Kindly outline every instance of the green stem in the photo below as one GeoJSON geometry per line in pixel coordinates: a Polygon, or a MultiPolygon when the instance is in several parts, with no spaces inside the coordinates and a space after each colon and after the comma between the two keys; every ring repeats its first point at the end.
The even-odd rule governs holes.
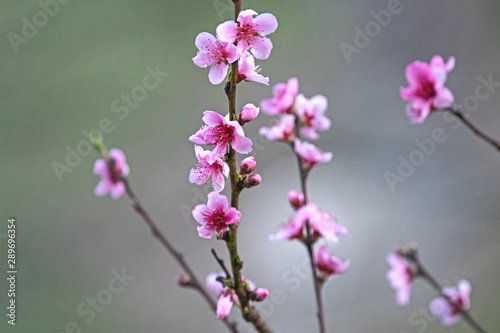
{"type": "MultiPolygon", "coordinates": [[[[252,323],[257,331],[263,333],[272,333],[272,331],[256,310],[249,305],[249,295],[242,280],[241,271],[243,264],[238,253],[237,244],[237,237],[238,225],[232,224],[229,228],[228,234],[226,240],[226,244],[229,252],[231,267],[233,275],[233,286],[239,300],[243,317],[248,322],[252,323]]],[[[230,170],[231,196],[231,206],[238,209],[239,202],[239,198],[242,188],[239,182],[236,164],[236,154],[234,149],[229,144],[229,151],[226,156],[226,159],[230,170]]],[[[231,73],[230,80],[224,89],[228,98],[229,108],[229,120],[236,120],[236,93],[238,66],[238,61],[234,61],[231,65],[231,73]]],[[[235,22],[241,10],[241,0],[233,0],[235,7],[235,22]]]]}

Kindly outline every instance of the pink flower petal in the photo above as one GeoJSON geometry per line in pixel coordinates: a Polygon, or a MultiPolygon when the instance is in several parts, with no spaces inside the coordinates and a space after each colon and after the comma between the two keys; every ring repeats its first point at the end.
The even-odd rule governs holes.
{"type": "Polygon", "coordinates": [[[270,39],[266,37],[262,37],[262,38],[257,37],[255,39],[251,49],[251,51],[255,58],[260,59],[267,59],[270,55],[273,45],[270,39]]]}
{"type": "Polygon", "coordinates": [[[230,294],[224,295],[226,294],[222,294],[219,298],[217,303],[217,307],[216,314],[217,312],[217,317],[222,319],[228,316],[230,312],[233,305],[232,295],[230,294]]]}
{"type": "Polygon", "coordinates": [[[225,211],[227,210],[229,206],[227,197],[223,195],[221,195],[215,192],[212,192],[208,194],[208,201],[207,205],[210,210],[213,211],[225,211]]]}
{"type": "Polygon", "coordinates": [[[257,29],[260,35],[265,36],[272,33],[276,31],[278,24],[277,20],[275,16],[269,13],[266,13],[256,16],[253,23],[257,25],[257,29]]]}
{"type": "Polygon", "coordinates": [[[236,22],[232,21],[226,21],[218,26],[216,30],[218,38],[222,41],[230,43],[234,43],[237,37],[238,31],[238,26],[236,22]]]}
{"type": "Polygon", "coordinates": [[[219,63],[211,67],[209,74],[209,79],[211,83],[215,85],[219,84],[225,79],[228,69],[228,65],[224,63],[219,63]]]}
{"type": "Polygon", "coordinates": [[[100,197],[103,196],[104,196],[110,191],[111,187],[111,183],[105,180],[101,180],[97,185],[94,190],[95,195],[100,197]]]}

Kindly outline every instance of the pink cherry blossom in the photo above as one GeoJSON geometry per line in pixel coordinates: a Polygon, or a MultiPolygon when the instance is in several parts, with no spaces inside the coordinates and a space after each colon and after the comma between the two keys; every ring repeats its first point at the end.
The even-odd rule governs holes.
{"type": "Polygon", "coordinates": [[[327,277],[340,274],[344,274],[348,270],[350,266],[350,261],[343,261],[333,256],[329,247],[325,245],[319,248],[314,254],[314,261],[317,267],[319,272],[323,275],[327,277]]]}
{"type": "Polygon", "coordinates": [[[339,241],[338,236],[348,234],[348,229],[344,226],[339,224],[336,218],[325,212],[321,211],[315,203],[310,202],[300,208],[297,212],[297,217],[301,224],[305,225],[307,221],[308,221],[312,230],[312,235],[313,239],[317,239],[323,236],[328,241],[332,243],[336,243],[339,241]]]}
{"type": "Polygon", "coordinates": [[[466,280],[460,280],[458,284],[458,288],[452,287],[447,287],[443,288],[442,293],[448,297],[453,304],[452,306],[450,302],[442,297],[437,298],[431,301],[430,306],[431,313],[435,316],[441,319],[442,325],[447,326],[455,325],[460,318],[462,311],[469,309],[470,305],[470,298],[471,284],[466,280]]]}
{"type": "Polygon", "coordinates": [[[210,180],[215,191],[219,192],[223,190],[225,185],[224,176],[228,177],[229,173],[229,166],[223,161],[221,157],[216,155],[213,151],[203,150],[202,147],[195,145],[195,152],[198,162],[195,167],[190,170],[189,181],[198,185],[204,184],[210,180]]]}
{"type": "Polygon", "coordinates": [[[408,264],[407,260],[400,256],[394,253],[389,253],[386,258],[388,264],[390,265],[391,269],[387,272],[386,277],[390,285],[396,292],[396,301],[400,306],[404,306],[409,304],[409,300],[411,291],[411,285],[416,273],[414,271],[408,264]]]}
{"type": "Polygon", "coordinates": [[[286,240],[299,239],[303,239],[303,228],[304,226],[301,221],[298,220],[296,214],[294,214],[289,221],[289,222],[281,226],[275,234],[269,235],[269,240],[273,242],[277,241],[286,240]]]}
{"type": "Polygon", "coordinates": [[[298,139],[294,139],[294,150],[302,159],[306,168],[310,169],[317,165],[327,163],[331,161],[332,157],[332,152],[323,152],[311,143],[306,142],[302,142],[298,139]]]}
{"type": "Polygon", "coordinates": [[[276,84],[273,88],[273,98],[262,100],[260,106],[264,113],[270,116],[287,113],[291,113],[294,105],[295,100],[297,96],[299,86],[297,78],[293,77],[288,80],[288,83],[280,83],[276,84]]]}
{"type": "MultiPolygon", "coordinates": [[[[215,273],[210,273],[207,277],[205,281],[208,288],[218,296],[217,308],[216,311],[218,318],[224,318],[228,316],[233,305],[239,303],[238,297],[234,291],[216,279],[220,276],[225,276],[224,272],[220,272],[219,274],[215,273]]],[[[255,284],[251,281],[242,276],[242,281],[247,284],[249,289],[253,292],[253,300],[259,302],[265,300],[269,293],[268,289],[260,288],[256,288],[255,284]]]]}
{"type": "Polygon", "coordinates": [[[196,206],[192,213],[195,220],[203,226],[196,227],[201,238],[211,238],[214,232],[221,233],[228,230],[228,225],[238,223],[241,217],[241,213],[235,208],[229,206],[227,197],[214,191],[208,194],[208,200],[207,204],[201,204],[196,206]]]}
{"type": "Polygon", "coordinates": [[[265,77],[257,73],[261,71],[261,66],[256,66],[255,63],[254,57],[247,53],[239,59],[238,75],[237,80],[238,83],[242,81],[247,81],[247,82],[251,81],[264,84],[265,85],[269,85],[269,77],[265,77]]]}
{"type": "Polygon", "coordinates": [[[273,46],[271,41],[266,36],[274,32],[277,28],[278,24],[275,16],[269,13],[261,14],[254,18],[254,16],[258,14],[254,11],[250,9],[240,12],[236,22],[232,21],[228,21],[221,24],[217,27],[217,34],[221,40],[229,43],[233,43],[237,40],[238,53],[242,55],[248,48],[257,59],[267,59],[269,56],[273,46]]]}
{"type": "Polygon", "coordinates": [[[126,158],[124,154],[120,149],[114,148],[109,151],[109,157],[113,159],[115,164],[115,170],[110,169],[107,163],[102,159],[97,159],[94,165],[93,173],[101,177],[100,181],[95,188],[94,192],[96,196],[103,196],[109,193],[113,199],[119,199],[125,192],[125,184],[120,180],[120,176],[128,176],[130,169],[126,162],[126,158]]]}
{"type": "Polygon", "coordinates": [[[339,235],[345,235],[348,233],[347,228],[339,224],[337,220],[327,213],[320,211],[317,205],[313,203],[308,203],[297,210],[288,223],[282,226],[277,233],[268,237],[272,241],[300,239],[305,239],[305,226],[308,221],[311,228],[313,241],[323,236],[328,242],[337,243],[339,235]]]}
{"type": "Polygon", "coordinates": [[[293,141],[294,137],[295,120],[295,116],[290,114],[285,114],[276,122],[274,126],[270,127],[262,127],[259,131],[259,135],[264,136],[267,140],[272,141],[290,142],[293,141]]]}
{"type": "Polygon", "coordinates": [[[214,293],[218,296],[224,292],[227,288],[226,286],[225,286],[219,281],[216,279],[220,276],[225,276],[224,272],[217,273],[213,272],[206,277],[205,282],[206,286],[214,293]]]}
{"type": "Polygon", "coordinates": [[[290,203],[292,207],[296,210],[303,206],[304,204],[304,197],[303,193],[298,193],[298,192],[294,190],[290,190],[288,193],[288,198],[290,203]]]}
{"type": "Polygon", "coordinates": [[[259,113],[260,109],[253,104],[249,103],[242,108],[242,109],[239,116],[241,121],[244,123],[249,122],[257,118],[257,117],[259,113]]]}
{"type": "Polygon", "coordinates": [[[209,79],[211,83],[215,85],[221,83],[226,76],[230,64],[234,62],[238,59],[237,47],[231,43],[222,41],[211,34],[206,32],[202,32],[196,37],[195,44],[199,51],[193,59],[194,64],[199,67],[204,68],[208,66],[212,66],[209,73],[209,79]]]}
{"type": "Polygon", "coordinates": [[[207,277],[205,281],[206,284],[209,289],[216,294],[218,298],[216,312],[218,318],[224,318],[228,316],[232,307],[234,303],[238,303],[239,301],[238,296],[234,292],[234,291],[225,286],[219,281],[217,280],[218,276],[224,276],[224,272],[218,273],[210,273],[207,277]]]}
{"type": "Polygon", "coordinates": [[[218,157],[226,154],[228,142],[234,150],[242,154],[248,154],[252,149],[252,141],[248,138],[246,138],[242,126],[235,120],[229,121],[228,116],[224,117],[217,113],[216,112],[208,110],[204,112],[203,120],[207,126],[203,126],[200,130],[188,139],[192,142],[198,144],[216,145],[214,152],[218,157]]]}
{"type": "Polygon", "coordinates": [[[406,108],[407,115],[409,116],[412,123],[423,123],[430,113],[435,110],[449,107],[454,103],[454,98],[452,92],[444,86],[447,78],[447,74],[454,68],[455,62],[454,58],[450,57],[446,65],[441,56],[434,56],[429,64],[417,60],[406,67],[406,76],[410,86],[406,88],[402,87],[400,89],[401,97],[405,100],[409,101],[406,108]]]}
{"type": "Polygon", "coordinates": [[[301,132],[307,139],[314,140],[319,138],[317,131],[325,131],[329,129],[331,125],[331,121],[327,118],[324,115],[328,107],[328,102],[325,96],[319,95],[314,96],[310,99],[305,98],[303,94],[299,94],[296,99],[295,103],[296,107],[296,114],[302,122],[301,132]]]}

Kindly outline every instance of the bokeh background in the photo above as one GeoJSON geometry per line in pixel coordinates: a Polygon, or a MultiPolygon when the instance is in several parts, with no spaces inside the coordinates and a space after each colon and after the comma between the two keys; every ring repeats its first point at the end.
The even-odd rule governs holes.
{"type": "MultiPolygon", "coordinates": [[[[187,176],[196,159],[188,137],[202,125],[201,114],[207,109],[226,114],[227,104],[222,86],[210,85],[206,70],[195,67],[191,59],[197,53],[193,42],[200,31],[215,33],[216,25],[233,17],[230,0],[189,1],[68,1],[15,50],[8,36],[21,36],[26,21],[44,23],[40,2],[3,0],[0,5],[1,53],[1,201],[2,222],[0,226],[1,270],[6,272],[6,218],[17,218],[18,236],[17,326],[11,327],[2,312],[0,332],[64,332],[66,323],[74,321],[82,332],[220,332],[226,331],[195,292],[179,288],[172,282],[181,269],[161,248],[124,198],[117,201],[92,195],[99,178],[91,173],[97,155],[93,152],[71,162],[73,166],[58,179],[52,163],[66,164],[67,149],[86,149],[84,131],[97,130],[102,119],[109,119],[112,129],[103,135],[108,146],[125,150],[131,170],[131,183],[151,214],[202,277],[219,269],[208,251],[213,248],[226,257],[224,243],[199,238],[189,211],[203,200],[207,188],[190,184],[187,176]],[[135,278],[87,323],[76,309],[107,288],[115,269],[135,278]],[[150,67],[169,74],[128,113],[113,109],[112,104],[141,84],[150,67]]],[[[409,307],[397,307],[384,275],[388,268],[384,258],[396,243],[414,240],[420,244],[422,259],[440,282],[450,285],[464,277],[472,282],[472,314],[491,332],[500,331],[500,255],[499,153],[464,129],[436,114],[419,126],[409,125],[398,88],[405,84],[404,67],[414,60],[428,61],[435,54],[458,59],[455,70],[449,75],[447,86],[453,90],[458,104],[474,94],[480,76],[500,82],[500,3],[493,1],[400,1],[400,12],[348,61],[338,44],[344,42],[354,46],[355,29],[375,20],[369,12],[387,9],[388,1],[244,1],[242,7],[275,14],[280,26],[271,37],[274,47],[270,59],[260,62],[272,85],[297,75],[302,93],[309,97],[320,93],[328,97],[332,130],[323,134],[316,144],[335,155],[332,163],[314,170],[310,178],[310,197],[349,228],[351,234],[333,248],[336,255],[353,261],[349,274],[333,278],[324,288],[328,332],[472,332],[463,321],[452,328],[442,328],[438,321],[425,316],[427,305],[436,293],[420,280],[415,283],[409,307]],[[407,159],[418,147],[413,140],[430,139],[434,129],[442,129],[447,139],[391,192],[383,173],[397,173],[400,156],[407,159]]],[[[254,153],[263,184],[242,194],[239,250],[245,262],[244,275],[275,293],[274,301],[257,305],[276,332],[315,332],[316,322],[312,281],[301,267],[307,255],[303,247],[297,242],[270,243],[266,238],[293,213],[285,198],[288,190],[299,186],[295,161],[287,146],[258,139],[254,153]]],[[[486,132],[500,139],[500,93],[498,86],[469,118],[486,132]]],[[[272,96],[270,88],[250,82],[238,86],[238,107],[272,96]]],[[[270,118],[264,115],[244,128],[248,137],[256,138],[259,127],[269,124],[270,118]]],[[[5,312],[7,281],[2,278],[0,301],[5,312]]],[[[238,311],[233,310],[231,318],[241,323],[238,311]]],[[[244,324],[241,332],[252,331],[244,324]]]]}

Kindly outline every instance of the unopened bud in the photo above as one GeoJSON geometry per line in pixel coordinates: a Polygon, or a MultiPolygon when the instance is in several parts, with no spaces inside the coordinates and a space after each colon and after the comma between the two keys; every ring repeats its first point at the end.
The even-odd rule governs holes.
{"type": "Polygon", "coordinates": [[[177,284],[178,285],[182,287],[192,287],[193,285],[190,276],[186,274],[180,274],[176,276],[175,281],[177,284]]]}
{"type": "Polygon", "coordinates": [[[254,292],[254,300],[260,302],[265,300],[269,294],[269,292],[267,289],[263,288],[257,288],[254,292]]]}
{"type": "Polygon", "coordinates": [[[245,178],[243,182],[243,186],[246,188],[248,188],[256,186],[260,184],[262,179],[260,175],[258,174],[253,174],[248,177],[245,178]]]}
{"type": "Polygon", "coordinates": [[[240,173],[241,175],[245,175],[249,174],[254,171],[256,164],[255,158],[251,156],[242,160],[241,164],[240,165],[240,173]]]}
{"type": "Polygon", "coordinates": [[[293,208],[297,210],[304,205],[304,196],[302,193],[298,193],[298,192],[294,190],[290,190],[288,193],[288,198],[290,203],[293,208]]]}
{"type": "Polygon", "coordinates": [[[250,103],[245,105],[242,109],[240,113],[240,120],[244,123],[249,122],[253,120],[258,116],[259,112],[260,109],[254,105],[250,103]]]}

